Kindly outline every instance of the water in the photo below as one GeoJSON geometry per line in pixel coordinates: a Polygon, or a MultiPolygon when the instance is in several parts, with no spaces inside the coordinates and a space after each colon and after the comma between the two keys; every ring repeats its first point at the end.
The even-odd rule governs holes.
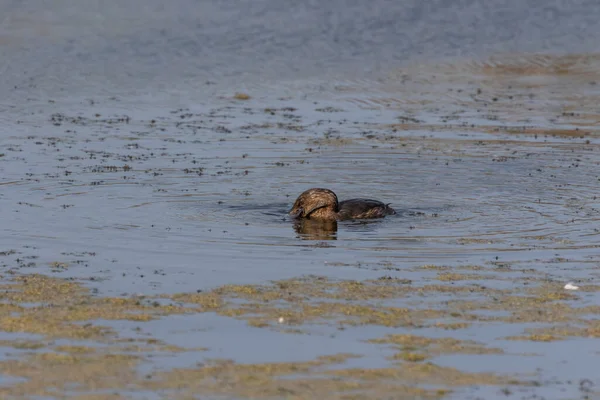
{"type": "Polygon", "coordinates": [[[87,1],[76,6],[68,2],[45,3],[36,1],[2,3],[2,86],[15,101],[33,97],[55,97],[63,93],[70,99],[75,93],[86,96],[127,94],[164,98],[176,88],[184,90],[174,94],[189,99],[206,98],[213,90],[204,83],[211,80],[224,87],[233,83],[251,88],[261,83],[277,83],[283,79],[314,78],[351,76],[358,78],[377,76],[403,64],[451,57],[468,58],[503,53],[548,51],[555,52],[595,52],[598,34],[593,1],[551,2],[536,0],[490,5],[482,1],[438,1],[434,3],[377,1],[368,5],[343,1],[323,3],[313,1],[293,2],[256,1],[242,5],[231,1],[194,2],[181,0],[167,5],[160,1],[140,2],[130,0],[111,7],[99,1],[87,1]]]}
{"type": "MultiPolygon", "coordinates": [[[[7,253],[0,260],[7,281],[11,273],[40,273],[80,280],[103,296],[167,296],[233,284],[260,284],[308,275],[360,281],[388,276],[410,280],[415,288],[440,282],[438,272],[418,268],[424,265],[445,266],[444,272],[470,273],[459,268],[472,265],[485,267],[490,279],[466,281],[500,290],[527,290],[527,284],[579,282],[585,292],[569,303],[574,307],[596,304],[600,206],[598,198],[598,57],[595,53],[600,34],[593,2],[512,2],[494,5],[483,2],[372,2],[368,5],[338,1],[323,4],[314,2],[121,2],[118,7],[92,1],[75,4],[29,2],[3,3],[0,30],[0,120],[0,251],[7,253]],[[378,221],[338,223],[336,228],[298,227],[285,216],[296,196],[308,187],[329,187],[341,198],[372,197],[391,204],[399,214],[378,221]],[[512,269],[500,278],[494,270],[512,269]],[[235,93],[249,94],[249,99],[234,98],[235,93]]],[[[208,314],[168,316],[147,324],[143,331],[168,343],[193,342],[196,324],[207,327],[201,343],[208,348],[206,358],[231,358],[243,363],[306,361],[322,355],[356,351],[365,357],[347,364],[367,369],[388,365],[389,348],[372,346],[362,341],[398,331],[375,324],[348,328],[347,333],[335,333],[336,315],[328,328],[313,327],[307,339],[208,314]]],[[[566,335],[569,339],[539,346],[540,358],[526,356],[528,342],[505,341],[504,336],[521,335],[528,326],[516,323],[500,336],[494,324],[481,321],[467,330],[443,331],[443,337],[480,340],[527,362],[517,371],[491,355],[442,355],[432,361],[465,371],[537,376],[542,387],[513,390],[555,398],[589,393],[577,384],[584,379],[600,383],[590,372],[594,360],[583,357],[577,367],[562,363],[577,346],[592,354],[597,340],[566,335]]],[[[440,308],[448,301],[482,301],[490,296],[434,293],[428,301],[440,308]]],[[[466,384],[455,395],[496,397],[502,385],[481,386],[466,384]]],[[[168,354],[164,369],[204,361],[194,352],[168,354]]],[[[398,297],[401,307],[423,305],[422,296],[398,297]]],[[[137,332],[127,322],[114,327],[125,338],[137,332]]],[[[145,359],[144,373],[162,363],[145,359]]],[[[415,335],[436,333],[402,328],[415,335]]]]}

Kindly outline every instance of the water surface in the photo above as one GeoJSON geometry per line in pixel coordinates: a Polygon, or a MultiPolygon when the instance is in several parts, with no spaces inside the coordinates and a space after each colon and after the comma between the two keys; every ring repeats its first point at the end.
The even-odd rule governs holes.
{"type": "MultiPolygon", "coordinates": [[[[597,305],[599,199],[598,148],[598,30],[592,1],[566,5],[535,1],[491,5],[480,2],[401,3],[378,1],[368,6],[343,2],[180,2],[170,3],[128,1],[117,7],[98,2],[44,5],[34,1],[2,5],[4,19],[0,33],[1,76],[0,179],[0,262],[6,283],[15,275],[39,273],[82,282],[103,297],[152,296],[175,302],[173,294],[203,292],[225,285],[269,285],[271,281],[310,276],[365,282],[374,278],[408,280],[415,293],[398,292],[397,298],[365,298],[365,304],[449,311],[418,328],[371,323],[340,329],[344,315],[332,314],[324,326],[305,320],[303,335],[212,313],[166,315],[149,322],[95,319],[96,324],[112,326],[122,338],[152,337],[169,344],[208,349],[183,352],[148,351],[141,372],[188,366],[214,358],[233,359],[239,363],[306,362],[323,355],[358,352],[363,358],[346,360],[343,367],[376,368],[392,365],[390,347],[364,342],[396,333],[473,340],[504,350],[504,354],[436,354],[431,362],[473,373],[487,372],[535,380],[537,385],[466,383],[455,389],[455,397],[505,398],[504,386],[517,396],[573,397],[589,393],[598,382],[592,374],[597,334],[590,327],[585,338],[564,328],[517,341],[506,339],[549,326],[586,324],[582,319],[539,320],[528,314],[521,323],[502,319],[522,311],[518,305],[477,310],[483,318],[459,329],[442,329],[434,323],[455,323],[453,313],[466,312],[468,302],[486,303],[502,289],[527,298],[529,288],[551,286],[554,291],[537,306],[541,314],[557,303],[576,308],[597,305]],[[300,229],[285,216],[296,196],[309,187],[328,187],[341,198],[370,197],[391,203],[399,214],[380,220],[339,222],[336,230],[300,229]],[[583,290],[572,297],[561,297],[563,284],[574,280],[583,290]],[[423,295],[418,290],[436,284],[461,290],[423,295]]],[[[50,350],[75,341],[24,327],[17,332],[38,334],[50,350]]],[[[139,386],[138,396],[160,391],[139,386]]],[[[121,394],[135,399],[135,391],[121,394]]]]}

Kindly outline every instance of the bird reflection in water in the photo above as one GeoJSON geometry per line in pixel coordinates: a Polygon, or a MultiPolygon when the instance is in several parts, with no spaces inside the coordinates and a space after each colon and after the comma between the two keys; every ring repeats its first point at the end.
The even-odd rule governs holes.
{"type": "Polygon", "coordinates": [[[294,220],[294,229],[301,239],[306,240],[337,240],[337,220],[324,220],[302,219],[294,220]]]}

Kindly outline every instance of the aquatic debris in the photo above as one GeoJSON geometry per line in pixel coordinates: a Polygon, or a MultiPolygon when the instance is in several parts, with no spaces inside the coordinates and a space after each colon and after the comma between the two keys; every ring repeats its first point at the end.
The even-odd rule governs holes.
{"type": "Polygon", "coordinates": [[[565,290],[578,290],[579,288],[579,286],[574,285],[574,283],[572,282],[568,282],[564,287],[565,290]]]}
{"type": "Polygon", "coordinates": [[[233,97],[237,100],[248,100],[252,97],[245,93],[241,93],[237,92],[233,97]]]}

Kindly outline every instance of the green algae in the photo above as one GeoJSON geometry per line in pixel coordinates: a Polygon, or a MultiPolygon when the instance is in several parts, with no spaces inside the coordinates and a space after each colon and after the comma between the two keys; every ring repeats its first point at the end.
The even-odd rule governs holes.
{"type": "Polygon", "coordinates": [[[27,379],[0,389],[0,395],[6,398],[24,396],[61,396],[68,391],[73,398],[123,398],[118,390],[141,390],[160,391],[170,398],[192,398],[198,393],[250,398],[304,398],[308,392],[312,397],[348,399],[387,398],[394,394],[399,398],[441,399],[457,387],[475,385],[517,385],[530,384],[512,377],[486,373],[470,373],[435,364],[436,357],[450,354],[491,355],[502,354],[502,349],[449,336],[436,338],[415,334],[415,329],[432,328],[451,335],[476,323],[508,323],[541,322],[552,326],[525,330],[522,334],[505,339],[545,342],[572,337],[600,337],[600,326],[596,320],[585,318],[600,314],[598,306],[575,307],[578,293],[570,293],[546,279],[529,277],[527,288],[489,289],[466,281],[504,278],[489,275],[490,268],[467,266],[468,275],[431,265],[421,268],[440,271],[442,284],[427,283],[417,286],[403,279],[334,280],[314,275],[254,285],[225,285],[206,292],[142,297],[98,297],[78,281],[37,275],[15,275],[0,286],[0,328],[6,332],[20,332],[40,335],[38,340],[3,340],[0,345],[24,351],[19,357],[0,361],[0,374],[27,379]],[[314,326],[323,325],[344,329],[367,325],[413,329],[413,334],[395,334],[368,340],[389,352],[390,367],[369,369],[347,368],[344,363],[361,354],[339,354],[302,362],[240,364],[230,360],[206,360],[195,367],[169,369],[141,377],[136,368],[149,361],[148,355],[156,351],[170,353],[206,350],[201,347],[190,349],[167,344],[153,338],[129,338],[95,320],[134,321],[143,329],[143,324],[166,316],[211,313],[241,320],[256,328],[275,330],[281,334],[310,334],[314,326]],[[481,311],[503,311],[507,315],[491,316],[481,311]],[[431,298],[427,303],[413,303],[413,299],[431,298]],[[387,304],[399,300],[409,301],[401,306],[387,304]],[[69,344],[54,344],[57,339],[72,340],[69,344]],[[434,294],[443,295],[446,300],[436,302],[434,294]],[[83,344],[80,340],[91,341],[95,345],[83,344]],[[103,390],[113,390],[103,397],[103,390]]]}

